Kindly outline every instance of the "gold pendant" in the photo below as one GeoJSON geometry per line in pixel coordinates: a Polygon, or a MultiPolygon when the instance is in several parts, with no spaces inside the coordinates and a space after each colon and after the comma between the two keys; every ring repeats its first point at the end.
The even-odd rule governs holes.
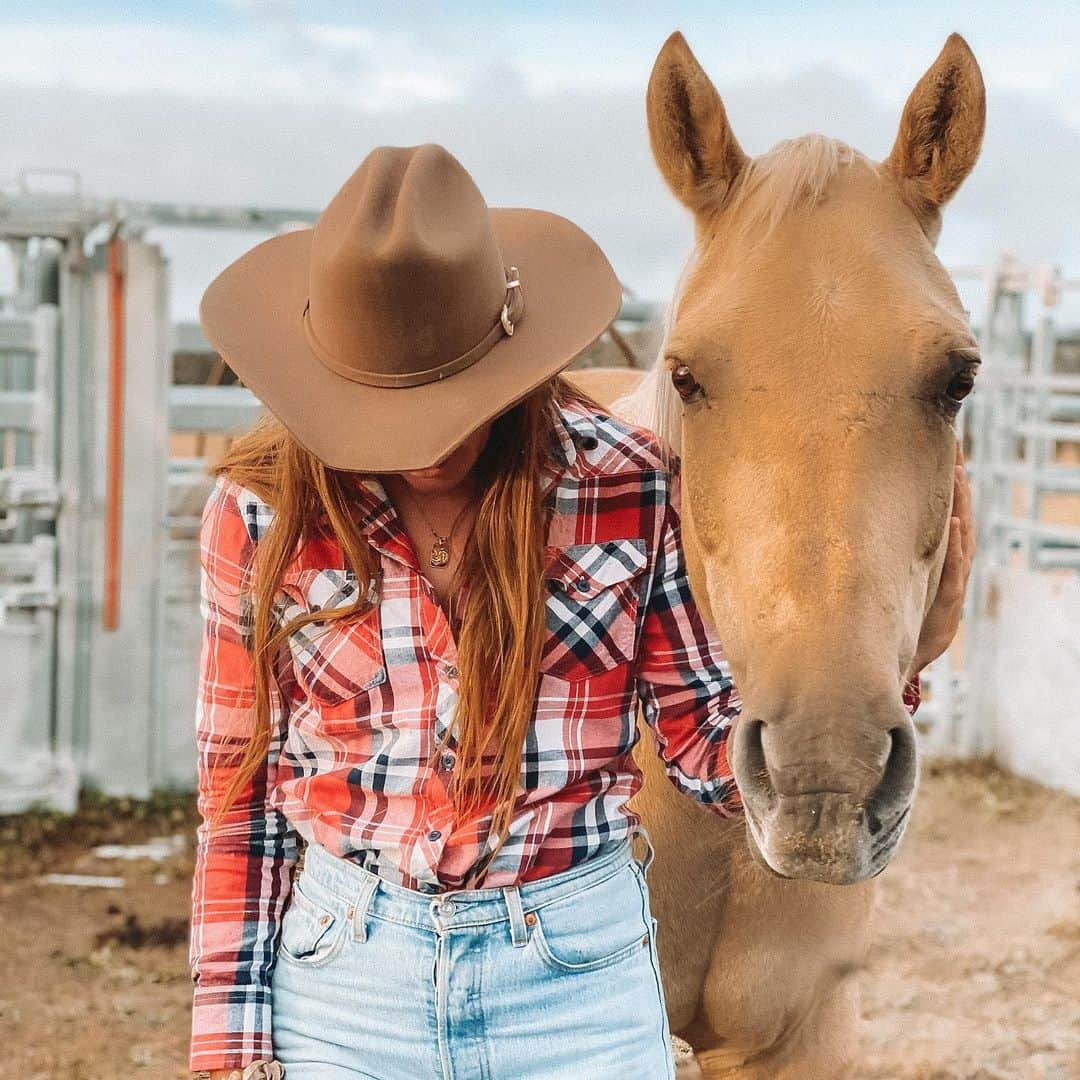
{"type": "Polygon", "coordinates": [[[430,552],[429,561],[432,566],[439,567],[445,566],[449,563],[450,554],[446,539],[440,537],[433,544],[430,552]]]}

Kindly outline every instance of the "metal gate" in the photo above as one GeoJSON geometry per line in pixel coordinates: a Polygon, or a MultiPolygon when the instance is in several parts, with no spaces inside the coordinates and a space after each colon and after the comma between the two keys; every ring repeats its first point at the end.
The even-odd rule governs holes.
{"type": "Polygon", "coordinates": [[[3,721],[0,725],[0,813],[17,811],[27,800],[41,795],[58,808],[73,808],[78,775],[68,742],[54,727],[54,650],[57,610],[55,525],[58,501],[57,423],[55,386],[58,376],[58,308],[53,304],[41,304],[31,311],[0,314],[0,471],[0,697],[3,721]]]}
{"type": "MultiPolygon", "coordinates": [[[[210,353],[197,325],[169,322],[167,260],[145,234],[153,225],[273,229],[315,220],[311,211],[94,202],[77,191],[40,196],[26,185],[0,197],[0,241],[13,252],[20,277],[16,294],[0,311],[0,813],[22,811],[37,803],[68,812],[75,808],[80,784],[142,798],[159,789],[191,789],[196,781],[193,729],[201,623],[198,605],[198,524],[210,483],[199,437],[182,454],[174,449],[184,434],[233,433],[249,427],[263,407],[243,386],[173,385],[174,353],[210,353]]],[[[1015,770],[1068,786],[1080,786],[1076,721],[1080,664],[1080,523],[1055,520],[1053,499],[1080,499],[1080,376],[1054,372],[1056,311],[1063,284],[1055,273],[1005,260],[986,276],[979,389],[963,412],[979,521],[979,554],[968,601],[964,641],[928,671],[926,701],[917,716],[926,753],[957,756],[994,752],[1015,770]],[[1022,639],[1035,633],[1037,649],[1022,639]]],[[[620,326],[643,322],[654,314],[648,306],[628,300],[620,326]]],[[[617,350],[627,356],[627,340],[616,334],[617,350]]]]}
{"type": "Polygon", "coordinates": [[[199,459],[170,459],[170,433],[189,429],[226,431],[250,425],[262,406],[245,388],[173,388],[173,353],[190,329],[171,325],[168,304],[168,267],[160,248],[144,236],[154,226],[274,230],[290,222],[311,222],[312,212],[103,202],[84,198],[77,185],[62,193],[38,193],[25,176],[14,192],[0,192],[0,243],[10,251],[17,270],[17,290],[0,307],[0,814],[24,811],[35,805],[72,812],[82,783],[111,794],[145,797],[160,789],[192,789],[195,779],[193,728],[199,640],[197,526],[210,481],[199,459]]]}
{"type": "Polygon", "coordinates": [[[1007,255],[986,274],[979,334],[983,363],[976,391],[963,409],[963,431],[973,488],[979,547],[967,598],[962,641],[928,671],[929,700],[918,716],[926,748],[931,754],[962,757],[991,754],[1016,773],[1080,793],[1080,524],[1080,373],[1056,370],[1061,351],[1059,312],[1064,295],[1080,283],[1067,281],[1051,266],[1028,267],[1007,255]]]}
{"type": "MultiPolygon", "coordinates": [[[[242,386],[173,384],[174,356],[212,353],[197,324],[169,322],[167,261],[145,234],[154,226],[241,229],[268,232],[316,220],[315,211],[108,202],[85,198],[76,184],[63,193],[37,193],[26,176],[14,192],[0,192],[0,243],[12,252],[20,281],[0,317],[0,813],[24,811],[36,803],[70,813],[83,783],[110,794],[144,797],[159,789],[193,789],[197,775],[193,734],[200,640],[198,526],[210,483],[203,444],[207,433],[230,434],[250,427],[263,406],[242,386]]],[[[629,301],[619,323],[641,324],[653,313],[647,305],[629,301]]],[[[630,354],[629,338],[612,334],[613,362],[630,354]]]]}

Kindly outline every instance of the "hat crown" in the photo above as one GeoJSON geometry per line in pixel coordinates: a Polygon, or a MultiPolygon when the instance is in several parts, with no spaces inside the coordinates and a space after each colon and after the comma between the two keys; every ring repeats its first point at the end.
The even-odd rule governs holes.
{"type": "Polygon", "coordinates": [[[450,152],[434,143],[411,147],[378,147],[369,153],[319,216],[312,233],[306,325],[309,340],[318,357],[340,373],[357,380],[388,384],[427,381],[427,375],[473,352],[497,324],[507,295],[507,272],[485,200],[468,172],[450,152]]]}

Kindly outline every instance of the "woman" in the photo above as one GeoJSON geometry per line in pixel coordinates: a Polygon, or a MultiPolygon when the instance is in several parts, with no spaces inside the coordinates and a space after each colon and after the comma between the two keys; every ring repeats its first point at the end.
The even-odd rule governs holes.
{"type": "MultiPolygon", "coordinates": [[[[376,148],[331,201],[314,227],[260,243],[211,283],[200,312],[208,337],[271,411],[223,460],[202,523],[204,632],[197,723],[200,813],[190,952],[195,987],[190,1065],[212,1077],[288,1076],[289,1080],[674,1077],[646,877],[651,848],[632,853],[638,822],[625,805],[641,780],[631,757],[639,703],[674,785],[723,816],[741,812],[724,749],[738,701],[719,650],[691,600],[679,540],[677,462],[650,432],[624,424],[569,388],[558,373],[612,322],[621,301],[618,281],[596,244],[564,218],[534,210],[489,209],[466,170],[444,148],[376,148]]],[[[956,603],[927,620],[941,649],[955,630],[956,603]]]]}

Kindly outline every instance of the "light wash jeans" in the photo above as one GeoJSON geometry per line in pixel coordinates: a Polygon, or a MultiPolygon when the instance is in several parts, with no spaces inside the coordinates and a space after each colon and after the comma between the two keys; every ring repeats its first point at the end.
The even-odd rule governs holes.
{"type": "Polygon", "coordinates": [[[642,862],[632,855],[630,840],[619,841],[584,863],[522,886],[425,894],[390,883],[314,844],[308,847],[285,914],[272,984],[272,1034],[275,1057],[285,1066],[287,1080],[675,1080],[646,875],[653,851],[643,828],[638,827],[648,850],[642,862]]]}

